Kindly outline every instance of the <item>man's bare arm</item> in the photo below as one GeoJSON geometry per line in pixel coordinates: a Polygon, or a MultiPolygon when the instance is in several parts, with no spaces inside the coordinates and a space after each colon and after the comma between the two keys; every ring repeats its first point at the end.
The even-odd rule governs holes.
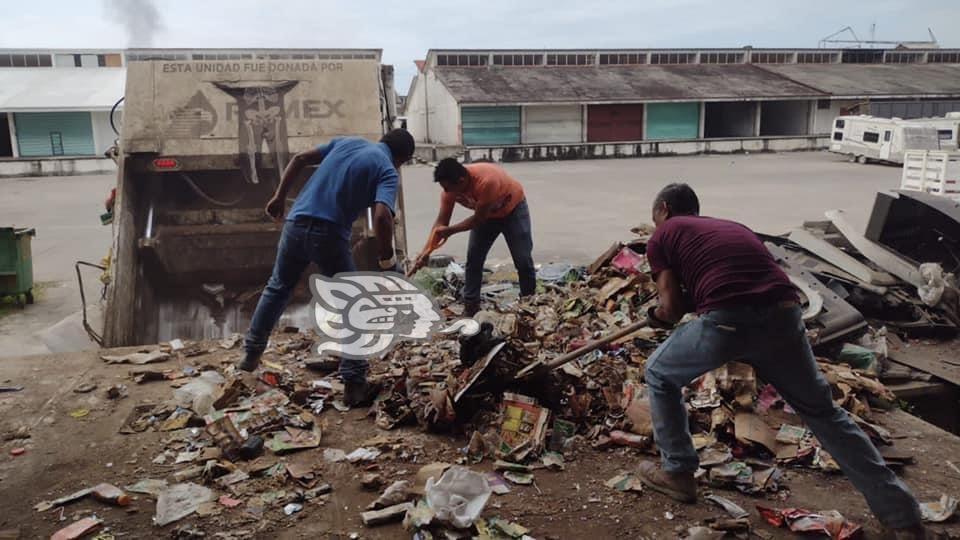
{"type": "Polygon", "coordinates": [[[672,325],[679,321],[685,313],[681,283],[677,276],[672,270],[667,269],[660,272],[656,275],[656,283],[659,295],[660,303],[651,313],[659,321],[672,325]]]}
{"type": "Polygon", "coordinates": [[[392,213],[387,205],[379,202],[373,206],[373,228],[377,240],[379,260],[384,261],[391,259],[394,255],[393,243],[394,231],[394,218],[392,213]]]}
{"type": "Polygon", "coordinates": [[[458,233],[468,231],[483,223],[489,219],[491,205],[477,207],[473,215],[454,225],[440,228],[440,235],[445,238],[458,233]]]}

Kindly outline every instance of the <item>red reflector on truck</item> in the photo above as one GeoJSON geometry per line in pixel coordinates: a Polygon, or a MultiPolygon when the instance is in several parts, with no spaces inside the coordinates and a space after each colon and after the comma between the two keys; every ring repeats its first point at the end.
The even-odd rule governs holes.
{"type": "Polygon", "coordinates": [[[180,167],[179,163],[176,159],[168,158],[158,158],[153,160],[152,164],[154,169],[163,170],[167,170],[176,169],[180,167]]]}

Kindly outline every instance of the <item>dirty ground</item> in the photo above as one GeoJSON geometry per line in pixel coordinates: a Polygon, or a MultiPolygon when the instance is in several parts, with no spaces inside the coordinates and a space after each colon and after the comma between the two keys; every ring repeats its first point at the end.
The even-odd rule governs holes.
{"type": "MultiPolygon", "coordinates": [[[[103,481],[125,487],[145,478],[166,478],[177,468],[152,464],[169,433],[151,431],[123,436],[117,432],[136,402],[167,399],[172,391],[166,382],[136,385],[129,378],[130,365],[107,365],[93,352],[11,359],[0,365],[0,380],[23,383],[25,391],[0,394],[0,415],[5,439],[24,425],[31,438],[4,441],[0,458],[0,487],[7,496],[0,498],[0,530],[19,528],[22,538],[46,537],[72,521],[95,513],[117,538],[170,537],[173,530],[195,526],[208,532],[229,531],[237,537],[280,538],[346,538],[355,531],[363,538],[411,538],[399,523],[364,529],[359,515],[379,494],[362,490],[360,482],[365,466],[324,462],[323,448],[342,448],[349,451],[375,436],[399,437],[411,453],[406,459],[383,456],[376,462],[385,480],[412,479],[420,466],[435,461],[456,462],[468,438],[424,434],[416,426],[389,431],[379,430],[361,409],[342,413],[332,408],[318,416],[325,427],[320,449],[305,451],[322,481],[333,486],[328,500],[322,504],[308,502],[300,512],[287,517],[280,506],[266,508],[262,522],[247,516],[241,508],[222,508],[219,516],[205,518],[191,516],[159,530],[150,523],[156,504],[150,496],[138,494],[128,508],[115,507],[92,500],[80,500],[59,510],[35,512],[33,505],[103,481]],[[132,396],[113,402],[101,393],[113,384],[127,384],[132,396]],[[73,392],[80,384],[95,382],[99,388],[88,393],[73,392]],[[83,408],[90,413],[75,419],[69,413],[83,408]],[[8,452],[18,446],[27,450],[16,458],[8,452]]],[[[676,532],[722,513],[704,500],[691,506],[675,503],[656,493],[619,492],[604,486],[604,481],[652,456],[628,447],[594,451],[586,444],[561,471],[537,470],[534,486],[512,485],[509,495],[493,495],[482,515],[507,518],[529,528],[535,538],[597,538],[676,537],[676,532]]],[[[902,476],[921,501],[935,501],[942,493],[960,493],[960,474],[945,463],[958,463],[960,439],[904,412],[877,414],[878,422],[895,434],[897,447],[914,456],[917,463],[903,468],[902,476]]],[[[784,481],[790,488],[787,500],[764,496],[752,497],[730,490],[713,490],[749,511],[752,527],[773,537],[792,537],[791,533],[764,524],[755,511],[755,505],[839,509],[848,520],[864,525],[868,537],[877,537],[876,523],[858,493],[841,476],[811,470],[786,468],[784,481]]],[[[235,360],[237,351],[223,351],[201,361],[235,360]]],[[[491,459],[472,467],[481,471],[493,470],[491,459]]],[[[933,528],[960,534],[957,523],[933,528]]],[[[156,365],[169,369],[187,364],[175,360],[156,365]]]]}

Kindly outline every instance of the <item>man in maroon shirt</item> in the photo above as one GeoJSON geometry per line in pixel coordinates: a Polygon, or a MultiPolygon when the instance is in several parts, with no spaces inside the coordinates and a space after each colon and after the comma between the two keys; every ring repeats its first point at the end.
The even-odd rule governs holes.
{"type": "Polygon", "coordinates": [[[696,502],[695,472],[700,464],[688,428],[688,415],[682,399],[682,388],[703,374],[735,359],[752,365],[760,378],[773,385],[804,421],[853,484],[864,495],[873,513],[900,538],[923,538],[918,505],[907,487],[888,469],[875,447],[844,410],[834,404],[829,386],[819,371],[806,336],[795,288],[756,235],[746,227],[735,222],[699,216],[699,200],[687,184],[669,184],[657,195],[652,212],[656,229],[647,246],[647,257],[658,287],[660,303],[647,313],[652,325],[670,328],[689,310],[700,316],[676,328],[647,361],[645,378],[649,391],[655,438],[661,454],[662,468],[650,462],[640,464],[638,472],[644,484],[681,502],[696,502]]]}

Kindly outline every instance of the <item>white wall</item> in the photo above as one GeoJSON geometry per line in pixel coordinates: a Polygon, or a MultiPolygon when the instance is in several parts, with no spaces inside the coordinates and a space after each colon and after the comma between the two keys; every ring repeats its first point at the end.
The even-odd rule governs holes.
{"type": "Polygon", "coordinates": [[[524,106],[524,120],[521,132],[523,144],[536,143],[553,143],[580,142],[582,134],[582,108],[578,105],[563,105],[559,106],[524,106]]]}
{"type": "Polygon", "coordinates": [[[414,79],[408,94],[403,116],[407,119],[407,129],[414,137],[417,142],[425,142],[426,131],[425,126],[424,101],[424,79],[423,74],[418,73],[414,79]]]}
{"type": "Polygon", "coordinates": [[[460,114],[459,105],[443,84],[439,80],[431,70],[418,75],[408,98],[408,103],[406,113],[408,120],[408,128],[414,136],[416,141],[447,145],[461,145],[460,130],[460,114]]]}
{"type": "MultiPolygon", "coordinates": [[[[109,119],[110,111],[93,111],[91,115],[92,128],[96,155],[102,156],[105,151],[114,144],[114,140],[118,137],[113,130],[110,125],[109,119]]],[[[121,119],[123,115],[119,111],[115,117],[118,128],[122,125],[121,119]]]]}
{"type": "MultiPolygon", "coordinates": [[[[836,117],[841,115],[841,108],[848,108],[856,104],[857,100],[831,100],[830,109],[822,109],[816,108],[814,116],[814,123],[811,134],[821,134],[830,133],[832,129],[833,121],[836,117]]],[[[816,103],[812,106],[816,107],[816,103]]]]}

